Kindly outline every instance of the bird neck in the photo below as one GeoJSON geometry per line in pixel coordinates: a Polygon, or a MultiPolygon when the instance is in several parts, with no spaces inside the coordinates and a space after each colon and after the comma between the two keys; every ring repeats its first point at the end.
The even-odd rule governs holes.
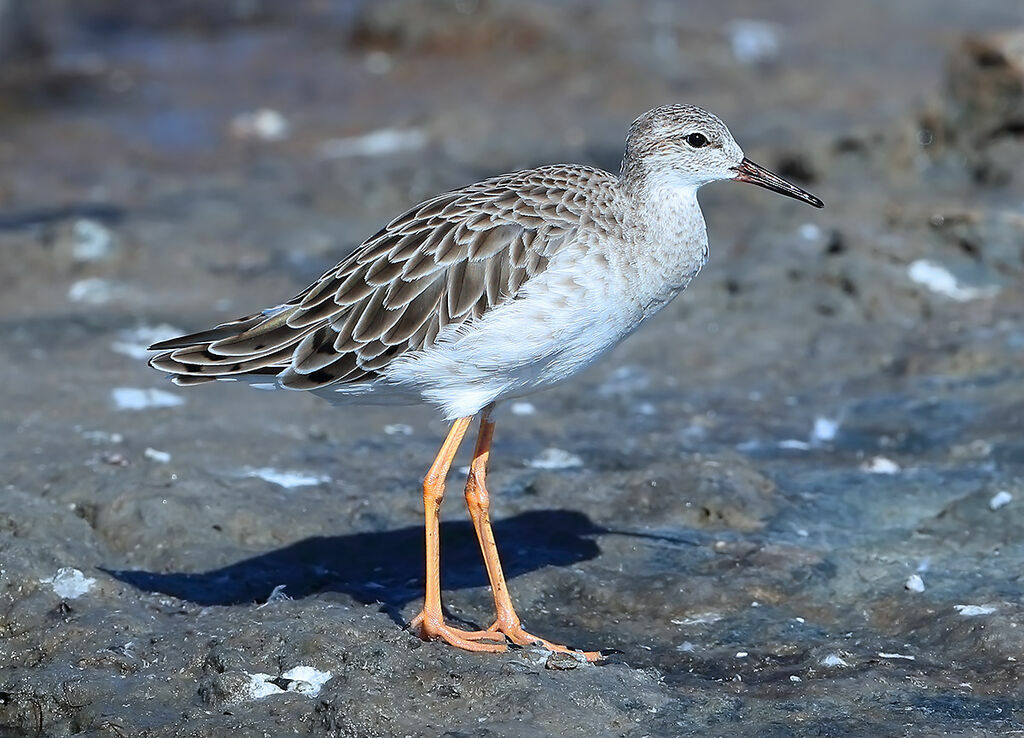
{"type": "Polygon", "coordinates": [[[698,186],[682,186],[676,181],[663,177],[620,178],[620,186],[628,204],[627,236],[623,256],[632,268],[629,272],[633,290],[645,315],[657,310],[688,284],[708,259],[708,243],[705,223],[696,195],[698,186]]]}
{"type": "Polygon", "coordinates": [[[670,176],[660,176],[649,171],[645,171],[626,167],[620,177],[619,183],[624,194],[633,204],[631,211],[638,219],[637,225],[647,232],[649,237],[668,246],[692,243],[700,249],[706,241],[705,222],[696,196],[699,185],[680,182],[677,178],[670,176]]]}

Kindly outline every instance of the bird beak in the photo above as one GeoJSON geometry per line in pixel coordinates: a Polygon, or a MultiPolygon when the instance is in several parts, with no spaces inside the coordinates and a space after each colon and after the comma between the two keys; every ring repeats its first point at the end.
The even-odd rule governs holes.
{"type": "Polygon", "coordinates": [[[731,169],[737,173],[734,179],[738,181],[751,183],[812,205],[817,208],[824,208],[824,203],[818,198],[806,191],[794,185],[767,169],[744,157],[740,165],[731,169]]]}

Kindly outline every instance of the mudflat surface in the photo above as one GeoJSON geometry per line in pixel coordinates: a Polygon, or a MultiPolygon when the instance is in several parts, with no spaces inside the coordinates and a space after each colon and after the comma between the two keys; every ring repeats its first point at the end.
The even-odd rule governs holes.
{"type": "MultiPolygon", "coordinates": [[[[0,394],[0,734],[131,736],[1013,735],[1024,732],[1020,663],[1024,656],[1024,394],[1022,128],[1019,70],[990,46],[963,47],[965,37],[1024,25],[1014,1],[826,3],[809,14],[801,2],[687,4],[494,2],[368,3],[142,3],[42,2],[22,17],[0,2],[0,19],[32,44],[0,33],[0,57],[11,56],[0,111],[0,347],[5,375],[0,394]],[[640,111],[674,100],[702,104],[721,115],[750,157],[792,177],[827,201],[823,212],[733,182],[703,191],[712,262],[684,294],[588,374],[500,411],[490,481],[498,539],[516,602],[530,630],[579,647],[622,651],[594,667],[526,648],[491,657],[462,653],[402,630],[419,609],[423,584],[419,482],[446,430],[429,408],[332,408],[309,396],[223,385],[178,389],[144,364],[150,341],[245,314],[290,297],[396,212],[428,195],[506,170],[565,160],[617,169],[624,129],[640,111]]],[[[491,601],[454,471],[442,526],[444,602],[457,622],[487,626],[491,601]]]]}

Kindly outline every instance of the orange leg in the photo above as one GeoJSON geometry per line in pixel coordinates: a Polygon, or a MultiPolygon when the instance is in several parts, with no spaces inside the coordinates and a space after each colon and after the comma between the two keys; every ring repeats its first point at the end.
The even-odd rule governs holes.
{"type": "Polygon", "coordinates": [[[433,464],[424,479],[423,492],[425,510],[426,588],[423,610],[410,622],[410,628],[418,628],[422,639],[438,638],[454,646],[472,651],[498,652],[506,650],[506,646],[497,634],[489,631],[465,631],[448,626],[444,621],[440,593],[439,510],[444,497],[445,481],[453,459],[473,417],[465,417],[455,421],[433,464]]]}
{"type": "Polygon", "coordinates": [[[600,651],[579,652],[562,645],[553,643],[533,635],[524,630],[512,602],[502,568],[489,516],[489,497],[485,483],[487,462],[495,424],[490,418],[491,407],[487,407],[482,413],[478,438],[465,490],[465,497],[484,559],[495,603],[496,621],[488,630],[502,633],[512,642],[522,646],[538,644],[549,650],[570,653],[581,653],[591,662],[603,657],[600,651]]]}

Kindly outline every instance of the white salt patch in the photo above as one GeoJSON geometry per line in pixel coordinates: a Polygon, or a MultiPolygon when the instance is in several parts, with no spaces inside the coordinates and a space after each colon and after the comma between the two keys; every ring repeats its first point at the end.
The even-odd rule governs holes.
{"type": "Polygon", "coordinates": [[[67,298],[73,302],[91,305],[103,305],[125,290],[123,286],[102,278],[86,278],[74,282],[68,289],[67,298]]]}
{"type": "Polygon", "coordinates": [[[801,225],[798,231],[801,238],[808,241],[816,241],[822,237],[822,229],[816,224],[808,222],[801,225]]]}
{"type": "Polygon", "coordinates": [[[38,580],[43,584],[51,584],[55,594],[65,599],[74,599],[87,593],[92,589],[96,582],[94,578],[86,577],[80,570],[70,567],[64,567],[59,569],[53,577],[38,580]]]}
{"type": "Polygon", "coordinates": [[[828,442],[834,440],[837,434],[840,424],[840,420],[819,416],[815,420],[811,433],[811,442],[814,443],[828,442]]]}
{"type": "Polygon", "coordinates": [[[362,156],[368,157],[381,156],[407,151],[414,151],[424,148],[428,142],[428,135],[422,129],[383,129],[363,135],[329,140],[322,144],[320,152],[323,158],[344,158],[362,156]]]}
{"type": "Polygon", "coordinates": [[[279,470],[272,467],[250,468],[244,471],[244,476],[252,478],[259,478],[270,483],[289,489],[305,486],[311,486],[329,482],[331,478],[326,475],[317,475],[297,471],[279,470]]]}
{"type": "Polygon", "coordinates": [[[878,656],[882,658],[893,659],[900,659],[913,661],[917,659],[911,655],[907,655],[896,653],[878,652],[878,656]]]}
{"type": "Polygon", "coordinates": [[[524,401],[512,403],[510,407],[511,412],[515,415],[523,416],[535,414],[536,408],[532,403],[524,401]]]}
{"type": "Polygon", "coordinates": [[[291,680],[287,690],[303,694],[311,698],[317,696],[325,683],[332,678],[332,673],[328,671],[321,671],[308,666],[296,666],[282,674],[282,678],[291,680]]]}
{"type": "Polygon", "coordinates": [[[147,346],[136,344],[131,344],[124,342],[116,341],[111,344],[111,348],[114,352],[126,355],[134,359],[141,360],[148,358],[149,354],[147,346]]]}
{"type": "Polygon", "coordinates": [[[799,682],[803,680],[800,677],[795,675],[791,675],[788,679],[792,682],[799,682]]]}
{"type": "Polygon", "coordinates": [[[644,369],[638,366],[627,365],[618,367],[610,373],[608,377],[597,390],[599,394],[607,397],[632,393],[645,389],[650,385],[650,377],[644,369]]]}
{"type": "Polygon", "coordinates": [[[119,444],[123,442],[123,435],[119,433],[109,433],[105,431],[95,430],[84,430],[80,432],[85,439],[98,444],[119,444]]]}
{"type": "Polygon", "coordinates": [[[754,64],[772,60],[778,55],[780,47],[778,31],[776,25],[761,21],[742,19],[729,23],[727,29],[733,53],[737,60],[746,64],[754,64]]]}
{"type": "Polygon", "coordinates": [[[153,344],[183,334],[180,330],[168,324],[160,324],[153,326],[143,325],[136,328],[119,332],[119,340],[112,343],[111,350],[126,355],[134,359],[143,360],[147,359],[151,354],[148,347],[153,344]]]}
{"type": "Polygon", "coordinates": [[[895,474],[899,472],[901,468],[897,463],[883,456],[876,456],[860,465],[862,470],[869,473],[880,474],[895,474]]]}
{"type": "Polygon", "coordinates": [[[367,71],[372,74],[380,76],[388,74],[393,69],[393,61],[391,55],[385,52],[378,50],[368,53],[364,60],[364,64],[367,71]]]}
{"type": "Polygon", "coordinates": [[[281,584],[273,588],[267,600],[255,608],[258,610],[262,609],[267,606],[277,602],[288,601],[292,600],[292,598],[284,592],[287,585],[281,584]]]}
{"type": "Polygon", "coordinates": [[[239,114],[231,121],[230,128],[232,135],[242,139],[253,139],[267,141],[277,141],[285,139],[290,131],[290,124],[283,114],[267,107],[253,111],[239,114]]]}
{"type": "Polygon", "coordinates": [[[264,698],[270,695],[283,693],[285,691],[270,681],[275,678],[272,675],[260,673],[249,674],[250,680],[246,690],[245,698],[257,700],[264,698]]]}
{"type": "Polygon", "coordinates": [[[386,435],[412,435],[414,429],[410,426],[406,424],[388,424],[383,427],[386,435]]]}
{"type": "Polygon", "coordinates": [[[169,463],[172,457],[170,453],[149,447],[144,450],[144,455],[145,457],[158,463],[169,463]]]}
{"type": "Polygon", "coordinates": [[[163,390],[120,387],[112,390],[111,395],[117,410],[139,410],[153,408],[173,407],[183,405],[185,401],[182,397],[163,390]]]}
{"type": "Polygon", "coordinates": [[[684,641],[684,642],[676,646],[676,650],[680,652],[694,652],[696,649],[695,645],[689,641],[684,641]]]}
{"type": "Polygon", "coordinates": [[[719,613],[715,612],[705,612],[680,620],[672,620],[671,623],[679,625],[687,625],[704,624],[716,622],[722,619],[723,616],[719,613]]]}
{"type": "Polygon", "coordinates": [[[963,302],[986,297],[990,297],[998,293],[999,289],[996,285],[983,288],[962,286],[954,275],[943,266],[927,260],[918,260],[911,263],[908,268],[908,275],[911,281],[924,286],[931,291],[957,301],[963,302]]]}
{"type": "Polygon", "coordinates": [[[997,607],[992,605],[954,605],[954,609],[962,616],[967,617],[974,617],[992,614],[997,611],[997,607]]]}
{"type": "Polygon", "coordinates": [[[250,699],[261,699],[271,695],[293,692],[305,695],[310,698],[318,696],[324,684],[332,678],[332,672],[324,672],[308,666],[297,666],[285,672],[278,678],[269,674],[255,673],[249,675],[250,679],[245,696],[250,699]],[[288,682],[285,690],[272,682],[284,680],[288,682]]]}
{"type": "Polygon", "coordinates": [[[72,255],[75,260],[81,262],[91,262],[102,261],[110,256],[114,239],[110,231],[100,222],[89,219],[79,219],[72,225],[72,255]]]}
{"type": "Polygon", "coordinates": [[[581,458],[564,450],[556,448],[547,448],[538,456],[528,462],[528,466],[539,469],[544,469],[553,470],[583,467],[583,462],[581,458]]]}
{"type": "Polygon", "coordinates": [[[1004,490],[997,492],[990,500],[989,505],[990,509],[994,511],[999,509],[1009,504],[1013,499],[1012,494],[1004,490]]]}
{"type": "Polygon", "coordinates": [[[807,442],[795,439],[784,439],[778,443],[779,448],[794,450],[809,450],[812,446],[807,442]]]}
{"type": "Polygon", "coordinates": [[[821,665],[832,668],[841,668],[848,667],[849,663],[838,654],[827,654],[821,661],[821,665]]]}
{"type": "MultiPolygon", "coordinates": [[[[681,434],[684,438],[693,439],[699,439],[703,438],[707,435],[707,431],[705,427],[699,424],[692,423],[682,430],[681,434]]],[[[755,441],[744,442],[748,444],[753,444],[751,451],[759,447],[759,443],[755,440],[755,441]]],[[[745,445],[742,443],[737,445],[740,446],[745,445]]]]}
{"type": "MultiPolygon", "coordinates": [[[[274,391],[280,388],[276,383],[250,383],[249,385],[251,388],[263,391],[274,391]]],[[[234,378],[217,378],[220,379],[229,379],[234,380],[234,378]]]]}
{"type": "Polygon", "coordinates": [[[749,653],[745,651],[737,651],[735,655],[736,658],[740,659],[748,657],[749,653]]]}
{"type": "Polygon", "coordinates": [[[907,579],[904,585],[905,589],[910,590],[908,591],[919,593],[925,591],[925,586],[922,577],[918,574],[912,574],[907,579]]]}

